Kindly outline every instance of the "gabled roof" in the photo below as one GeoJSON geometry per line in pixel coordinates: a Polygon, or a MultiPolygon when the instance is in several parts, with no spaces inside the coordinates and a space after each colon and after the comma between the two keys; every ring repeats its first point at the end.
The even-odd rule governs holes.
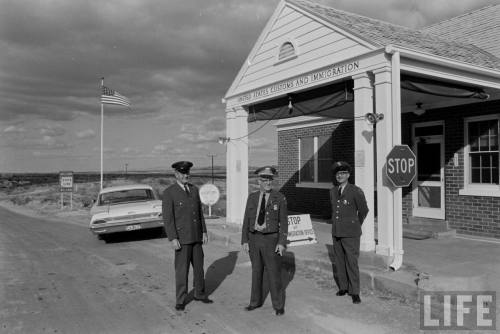
{"type": "Polygon", "coordinates": [[[486,51],[473,44],[445,39],[431,33],[427,33],[375,19],[339,10],[309,1],[301,0],[286,0],[291,3],[314,15],[318,16],[336,26],[347,31],[372,44],[384,47],[390,44],[407,48],[416,51],[447,58],[453,60],[490,68],[500,69],[500,59],[486,51]]]}
{"type": "Polygon", "coordinates": [[[472,12],[468,13],[449,19],[421,29],[422,32],[435,34],[447,39],[460,41],[473,44],[489,52],[497,57],[500,57],[500,4],[485,7],[472,12]]]}

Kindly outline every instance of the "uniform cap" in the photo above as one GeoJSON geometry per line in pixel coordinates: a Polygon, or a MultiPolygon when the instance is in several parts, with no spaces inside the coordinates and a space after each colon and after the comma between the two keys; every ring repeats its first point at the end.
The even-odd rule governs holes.
{"type": "Polygon", "coordinates": [[[260,177],[273,179],[277,172],[275,168],[271,166],[266,166],[259,168],[255,171],[255,175],[256,174],[260,177]]]}
{"type": "Polygon", "coordinates": [[[188,161],[179,161],[172,164],[172,168],[173,168],[177,171],[183,174],[185,174],[189,173],[190,169],[193,165],[193,163],[188,161]]]}
{"type": "Polygon", "coordinates": [[[351,167],[347,162],[343,161],[337,161],[339,162],[335,162],[332,166],[333,172],[335,174],[340,171],[346,171],[350,173],[351,173],[351,167]]]}

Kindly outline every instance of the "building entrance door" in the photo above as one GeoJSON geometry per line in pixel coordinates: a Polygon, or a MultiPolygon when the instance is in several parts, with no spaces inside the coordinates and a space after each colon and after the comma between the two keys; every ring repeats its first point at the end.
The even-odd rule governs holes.
{"type": "Polygon", "coordinates": [[[440,219],[445,219],[444,179],[444,141],[443,124],[441,123],[430,123],[414,124],[413,129],[413,141],[414,145],[413,150],[417,157],[417,174],[413,184],[413,190],[412,194],[413,200],[413,216],[440,219]]]}

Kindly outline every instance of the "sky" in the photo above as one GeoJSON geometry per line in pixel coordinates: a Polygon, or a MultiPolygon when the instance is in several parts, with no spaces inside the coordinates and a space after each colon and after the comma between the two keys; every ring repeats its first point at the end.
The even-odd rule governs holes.
{"type": "MultiPolygon", "coordinates": [[[[226,147],[218,143],[218,137],[225,137],[225,108],[222,99],[280,0],[109,0],[104,2],[95,0],[0,0],[0,173],[23,172],[100,171],[100,135],[101,117],[100,88],[102,76],[106,86],[131,99],[132,109],[104,104],[104,171],[171,170],[170,165],[177,160],[190,160],[198,167],[210,166],[213,157],[214,165],[226,165],[226,147]]],[[[343,10],[413,28],[419,28],[493,4],[499,4],[497,0],[319,0],[318,2],[343,10]]],[[[249,137],[249,165],[258,166],[277,163],[277,135],[274,123],[250,123],[249,132],[259,129],[249,137]]]]}

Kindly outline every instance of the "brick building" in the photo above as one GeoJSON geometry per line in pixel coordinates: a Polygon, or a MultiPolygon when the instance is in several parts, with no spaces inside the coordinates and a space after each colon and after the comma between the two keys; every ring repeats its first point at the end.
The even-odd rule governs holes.
{"type": "Polygon", "coordinates": [[[248,189],[248,171],[247,122],[257,120],[277,120],[279,180],[281,191],[286,194],[291,210],[326,217],[330,211],[328,193],[332,180],[330,168],[332,162],[345,159],[354,166],[353,180],[364,189],[371,210],[363,227],[361,248],[386,257],[397,268],[402,262],[402,231],[404,224],[425,220],[427,224],[444,224],[462,233],[500,238],[500,170],[499,166],[500,90],[500,5],[487,7],[420,30],[415,30],[324,6],[306,0],[282,0],[276,9],[225,96],[228,144],[227,149],[227,220],[240,223],[248,189]],[[395,188],[386,175],[386,158],[393,145],[407,144],[417,156],[417,175],[409,187],[395,188]]]}

